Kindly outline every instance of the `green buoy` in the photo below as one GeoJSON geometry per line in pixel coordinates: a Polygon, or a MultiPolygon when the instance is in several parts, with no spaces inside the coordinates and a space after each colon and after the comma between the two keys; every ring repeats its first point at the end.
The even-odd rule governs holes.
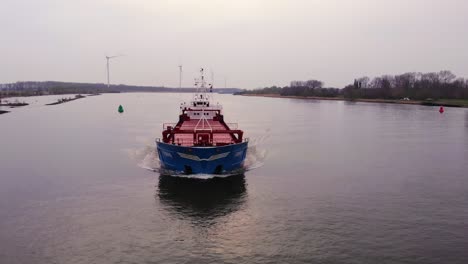
{"type": "Polygon", "coordinates": [[[121,105],[119,105],[118,110],[119,113],[123,113],[124,111],[123,106],[121,105]]]}

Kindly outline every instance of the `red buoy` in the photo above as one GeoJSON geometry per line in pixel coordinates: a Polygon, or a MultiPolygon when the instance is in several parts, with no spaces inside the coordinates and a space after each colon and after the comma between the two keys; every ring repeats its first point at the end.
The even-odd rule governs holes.
{"type": "Polygon", "coordinates": [[[439,111],[439,113],[442,113],[440,114],[444,113],[444,109],[443,106],[440,106],[439,111]]]}

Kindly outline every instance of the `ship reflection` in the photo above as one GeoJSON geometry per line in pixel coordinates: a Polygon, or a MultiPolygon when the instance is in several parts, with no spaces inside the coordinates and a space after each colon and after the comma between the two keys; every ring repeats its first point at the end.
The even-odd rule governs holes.
{"type": "Polygon", "coordinates": [[[245,203],[246,195],[245,175],[239,175],[223,178],[216,178],[205,180],[175,177],[162,175],[159,177],[158,192],[157,196],[163,206],[178,217],[185,219],[190,216],[194,220],[204,219],[204,221],[226,215],[236,211],[245,203]]]}

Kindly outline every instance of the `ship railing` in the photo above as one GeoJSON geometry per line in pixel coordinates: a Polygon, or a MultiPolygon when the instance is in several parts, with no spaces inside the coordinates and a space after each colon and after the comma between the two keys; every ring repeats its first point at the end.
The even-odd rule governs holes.
{"type": "Polygon", "coordinates": [[[189,145],[193,145],[194,142],[193,139],[175,139],[174,142],[175,145],[184,146],[189,145]]]}
{"type": "MultiPolygon", "coordinates": [[[[178,139],[174,140],[174,143],[168,143],[170,144],[182,146],[191,146],[195,143],[193,140],[189,140],[178,139]]],[[[213,140],[212,143],[213,145],[222,144],[230,145],[231,144],[236,144],[236,142],[232,140],[213,140]]],[[[162,142],[160,138],[156,138],[155,142],[162,142]]],[[[242,141],[245,142],[249,142],[249,138],[246,138],[242,141]]]]}
{"type": "Polygon", "coordinates": [[[226,124],[231,130],[235,130],[238,129],[238,124],[236,123],[226,123],[226,124]]]}
{"type": "MultiPolygon", "coordinates": [[[[190,145],[193,145],[194,141],[190,139],[191,140],[185,139],[187,140],[181,139],[176,139],[175,138],[174,143],[168,143],[171,144],[183,146],[188,145],[186,146],[190,145]]],[[[160,138],[156,138],[156,142],[162,142],[160,138]]]]}
{"type": "Polygon", "coordinates": [[[163,126],[163,130],[165,130],[169,127],[175,128],[174,127],[178,124],[176,123],[164,123],[163,126]]]}

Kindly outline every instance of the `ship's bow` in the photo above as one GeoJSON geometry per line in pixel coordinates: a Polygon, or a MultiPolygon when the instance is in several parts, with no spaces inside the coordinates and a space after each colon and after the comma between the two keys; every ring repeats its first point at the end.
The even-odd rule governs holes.
{"type": "Polygon", "coordinates": [[[203,147],[191,147],[169,144],[161,142],[157,142],[157,149],[162,168],[176,173],[193,174],[219,174],[228,173],[242,169],[248,146],[248,142],[244,142],[225,146],[203,147]]]}

